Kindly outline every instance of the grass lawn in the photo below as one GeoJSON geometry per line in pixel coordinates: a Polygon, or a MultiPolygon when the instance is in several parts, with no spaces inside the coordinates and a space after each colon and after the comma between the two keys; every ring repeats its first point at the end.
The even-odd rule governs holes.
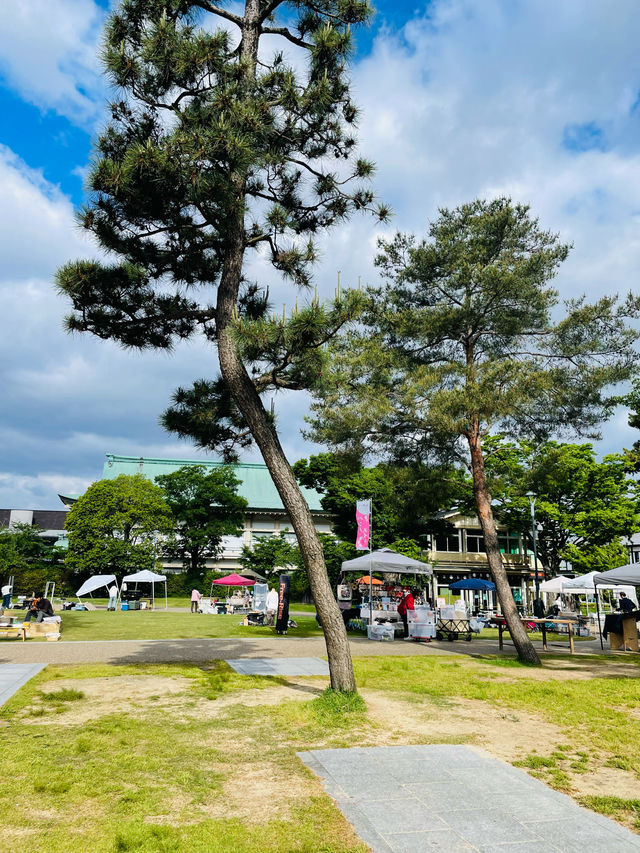
{"type": "Polygon", "coordinates": [[[148,853],[297,853],[364,853],[366,847],[358,841],[316,778],[301,764],[295,752],[314,748],[445,742],[477,744],[568,792],[589,807],[614,816],[640,831],[640,720],[637,715],[640,668],[617,659],[548,659],[543,669],[530,669],[510,660],[428,657],[356,659],[356,678],[364,700],[323,693],[326,678],[264,678],[235,675],[222,661],[209,665],[48,666],[0,711],[4,771],[0,780],[1,851],[22,848],[58,853],[82,850],[148,853]],[[589,793],[593,779],[600,779],[600,793],[589,793]],[[620,782],[627,794],[615,793],[620,782]]]}
{"type": "MultiPolygon", "coordinates": [[[[269,637],[275,635],[272,627],[242,626],[242,615],[216,615],[194,614],[159,610],[153,611],[69,611],[61,614],[63,622],[62,640],[171,639],[198,638],[257,637],[269,637]]],[[[294,619],[299,627],[289,629],[288,635],[295,637],[308,637],[322,634],[314,617],[301,616],[294,619]]]]}

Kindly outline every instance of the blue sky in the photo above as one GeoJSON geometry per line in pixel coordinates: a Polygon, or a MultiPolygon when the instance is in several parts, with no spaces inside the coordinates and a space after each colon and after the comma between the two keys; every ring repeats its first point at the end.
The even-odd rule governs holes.
{"type": "MultiPolygon", "coordinates": [[[[575,246],[556,283],[564,296],[637,290],[640,255],[640,17],[635,0],[616,0],[614,16],[603,3],[569,0],[551,6],[547,0],[434,0],[418,3],[384,1],[370,31],[360,34],[352,74],[356,98],[362,108],[360,150],[379,164],[374,188],[394,209],[395,219],[387,229],[373,227],[370,220],[357,219],[323,239],[317,277],[320,293],[331,294],[339,269],[345,282],[376,279],[372,261],[376,237],[396,229],[422,232],[439,207],[504,193],[529,203],[544,224],[575,246]]],[[[70,337],[61,330],[65,304],[51,288],[54,270],[67,259],[91,254],[93,250],[74,224],[73,210],[83,199],[83,178],[94,138],[103,121],[106,90],[96,55],[108,0],[25,0],[0,5],[0,234],[0,362],[2,397],[0,416],[0,507],[56,507],[58,491],[79,491],[100,473],[105,452],[194,457],[194,450],[162,432],[156,422],[174,387],[215,371],[214,357],[198,342],[180,346],[172,356],[126,352],[86,336],[70,337]]],[[[287,452],[293,460],[312,450],[298,434],[307,400],[293,396],[276,399],[287,452]]],[[[601,451],[615,450],[635,440],[622,410],[604,429],[601,451]]],[[[266,278],[276,302],[292,298],[279,281],[266,278]]]]}

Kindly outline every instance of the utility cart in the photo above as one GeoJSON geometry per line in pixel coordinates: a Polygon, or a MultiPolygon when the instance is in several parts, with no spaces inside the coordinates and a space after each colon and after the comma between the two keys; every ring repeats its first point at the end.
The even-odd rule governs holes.
{"type": "Polygon", "coordinates": [[[469,619],[461,615],[453,618],[445,618],[439,617],[436,626],[436,639],[441,640],[446,639],[451,642],[460,639],[464,639],[471,642],[472,634],[469,619]]]}

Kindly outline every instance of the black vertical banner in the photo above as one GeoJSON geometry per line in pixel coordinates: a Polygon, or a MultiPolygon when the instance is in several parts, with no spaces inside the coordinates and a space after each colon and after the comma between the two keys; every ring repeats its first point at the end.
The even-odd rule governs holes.
{"type": "Polygon", "coordinates": [[[275,629],[278,634],[286,633],[288,628],[289,614],[290,578],[288,574],[280,575],[279,581],[278,600],[278,608],[275,629]]]}

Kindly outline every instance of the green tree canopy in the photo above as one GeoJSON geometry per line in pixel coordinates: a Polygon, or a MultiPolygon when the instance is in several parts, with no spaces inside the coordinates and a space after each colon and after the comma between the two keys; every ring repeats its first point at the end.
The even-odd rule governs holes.
{"type": "Polygon", "coordinates": [[[290,566],[299,567],[302,563],[300,551],[296,544],[291,542],[283,532],[276,535],[271,535],[255,539],[251,546],[243,545],[240,560],[241,565],[245,570],[250,569],[268,579],[273,575],[277,574],[276,569],[286,568],[290,566]]]}
{"type": "Polygon", "coordinates": [[[610,454],[598,462],[592,444],[562,444],[552,441],[541,444],[522,442],[517,444],[500,442],[494,443],[487,461],[487,473],[493,495],[499,502],[497,513],[499,519],[512,528],[531,534],[530,504],[526,494],[530,491],[535,497],[535,516],[538,523],[537,541],[538,555],[543,565],[553,576],[558,573],[563,561],[570,561],[575,572],[604,571],[627,562],[627,551],[619,541],[640,530],[640,508],[637,482],[626,474],[626,460],[623,454],[610,454]]]}
{"type": "Polygon", "coordinates": [[[66,560],[67,566],[76,572],[129,574],[142,569],[154,569],[153,557],[156,539],[173,534],[174,527],[172,515],[164,497],[162,489],[139,474],[132,476],[122,474],[113,479],[105,479],[93,483],[71,508],[65,525],[69,533],[69,544],[66,560]]]}
{"type": "Polygon", "coordinates": [[[478,200],[453,210],[442,209],[422,242],[403,234],[381,244],[377,264],[388,280],[384,289],[372,292],[365,320],[333,346],[332,368],[323,371],[324,386],[315,405],[314,438],[357,453],[359,448],[399,458],[457,460],[468,466],[472,476],[475,507],[483,530],[489,564],[501,605],[521,659],[537,663],[537,655],[520,623],[501,558],[486,477],[483,444],[491,433],[542,440],[569,430],[590,434],[610,411],[609,387],[629,378],[635,367],[637,334],[627,321],[638,314],[638,298],[606,297],[590,305],[585,299],[570,300],[560,307],[558,294],[549,284],[570,249],[553,234],[542,230],[525,206],[502,197],[491,201],[478,200]]]}
{"type": "Polygon", "coordinates": [[[214,559],[220,555],[222,537],[226,535],[238,535],[242,527],[247,500],[237,494],[239,483],[231,467],[225,466],[207,471],[206,467],[189,465],[171,473],[157,477],[156,482],[162,489],[176,526],[175,538],[164,546],[164,552],[181,559],[185,568],[194,575],[203,573],[207,559],[214,559]]]}
{"type": "Polygon", "coordinates": [[[293,470],[303,486],[314,488],[320,493],[323,509],[333,514],[333,529],[338,538],[347,542],[355,542],[356,533],[355,506],[357,500],[371,498],[373,509],[372,543],[374,548],[390,546],[395,540],[412,539],[426,547],[427,535],[440,530],[443,524],[433,517],[438,511],[460,501],[467,491],[464,472],[451,466],[399,465],[379,464],[372,468],[363,468],[358,461],[327,453],[313,456],[295,463],[293,470]]]}
{"type": "Polygon", "coordinates": [[[53,545],[42,538],[40,529],[30,524],[18,523],[10,527],[0,528],[0,575],[3,585],[12,575],[14,579],[14,591],[27,594],[32,592],[44,593],[46,581],[60,582],[63,576],[61,570],[62,552],[53,545]]]}

